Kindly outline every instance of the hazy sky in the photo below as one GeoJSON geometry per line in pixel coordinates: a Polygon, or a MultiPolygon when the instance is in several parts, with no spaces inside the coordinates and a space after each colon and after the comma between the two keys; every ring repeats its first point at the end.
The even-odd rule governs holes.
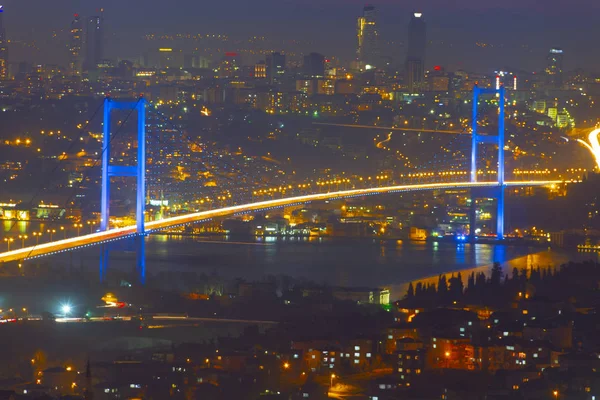
{"type": "MultiPolygon", "coordinates": [[[[66,45],[51,37],[50,32],[68,29],[73,14],[91,15],[100,8],[104,8],[107,27],[110,33],[107,51],[110,57],[137,57],[145,44],[140,41],[142,34],[154,32],[225,33],[233,36],[260,35],[283,39],[299,39],[310,42],[310,49],[331,56],[352,57],[355,44],[355,20],[365,2],[356,0],[147,0],[4,0],[4,22],[8,37],[15,40],[36,41],[38,50],[15,45],[11,53],[13,61],[24,58],[41,62],[60,62],[66,45]]],[[[600,54],[598,42],[600,26],[597,22],[600,2],[592,0],[505,0],[498,2],[487,0],[380,0],[371,3],[380,9],[380,29],[382,40],[395,42],[385,49],[392,58],[402,59],[410,11],[417,10],[424,12],[428,25],[428,39],[432,41],[427,58],[427,65],[440,64],[455,68],[462,66],[468,69],[486,70],[508,66],[530,70],[542,68],[547,50],[553,45],[565,49],[566,68],[582,67],[592,70],[600,70],[600,54]],[[475,46],[476,41],[492,45],[485,48],[475,46]]]]}

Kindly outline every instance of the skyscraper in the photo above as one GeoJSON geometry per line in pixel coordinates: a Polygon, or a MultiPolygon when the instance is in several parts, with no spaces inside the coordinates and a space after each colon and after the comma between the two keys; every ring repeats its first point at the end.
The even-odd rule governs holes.
{"type": "Polygon", "coordinates": [[[68,72],[71,76],[77,76],[81,74],[82,62],[83,36],[83,24],[79,15],[75,14],[73,20],[71,24],[70,37],[70,43],[69,48],[70,56],[68,72]]]}
{"type": "Polygon", "coordinates": [[[4,80],[8,78],[8,53],[6,37],[5,30],[3,24],[3,12],[4,10],[2,5],[0,5],[0,80],[4,80]]]}
{"type": "Polygon", "coordinates": [[[408,47],[406,61],[406,76],[409,91],[414,92],[418,92],[423,89],[424,81],[424,73],[426,46],[426,23],[423,17],[422,13],[416,12],[412,15],[409,25],[408,32],[408,47]]]}
{"type": "Polygon", "coordinates": [[[281,83],[285,74],[286,57],[278,52],[274,52],[266,57],[266,74],[270,84],[273,85],[281,83]]]}
{"type": "Polygon", "coordinates": [[[563,72],[563,50],[559,48],[551,48],[546,59],[547,59],[547,63],[545,71],[546,75],[546,83],[550,86],[554,88],[559,88],[562,86],[563,78],[562,76],[563,72]]]}
{"type": "Polygon", "coordinates": [[[325,57],[318,53],[312,53],[304,56],[303,70],[303,74],[307,77],[324,77],[325,73],[325,57]]]}
{"type": "Polygon", "coordinates": [[[375,7],[371,5],[365,5],[363,9],[363,15],[357,19],[357,40],[358,38],[357,55],[358,66],[360,70],[370,69],[376,66],[379,62],[378,35],[377,28],[377,11],[375,7]]]}
{"type": "Polygon", "coordinates": [[[86,37],[85,44],[86,42],[84,69],[85,71],[95,70],[102,60],[104,56],[103,29],[104,31],[102,16],[93,16],[86,19],[86,37]]]}

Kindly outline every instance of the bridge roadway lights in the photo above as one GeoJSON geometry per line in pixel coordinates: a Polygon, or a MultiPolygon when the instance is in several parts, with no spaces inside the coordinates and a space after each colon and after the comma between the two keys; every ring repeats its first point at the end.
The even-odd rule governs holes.
{"type": "MultiPolygon", "coordinates": [[[[145,207],[146,201],[145,197],[146,171],[146,110],[147,102],[142,97],[136,102],[115,101],[107,97],[104,101],[103,136],[101,214],[100,230],[105,231],[109,230],[110,206],[110,177],[136,177],[136,237],[137,247],[136,268],[140,284],[144,284],[146,276],[145,263],[145,207]],[[131,166],[115,166],[110,164],[111,136],[111,113],[112,109],[137,111],[137,165],[131,166]]],[[[103,283],[106,279],[109,257],[109,247],[103,243],[101,250],[99,272],[99,278],[103,283]]]]}

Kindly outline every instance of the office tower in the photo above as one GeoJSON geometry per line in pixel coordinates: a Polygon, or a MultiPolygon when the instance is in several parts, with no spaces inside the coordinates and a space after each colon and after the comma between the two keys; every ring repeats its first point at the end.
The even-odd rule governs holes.
{"type": "Polygon", "coordinates": [[[423,89],[424,81],[424,69],[426,45],[426,23],[421,13],[414,12],[409,23],[408,34],[408,47],[406,61],[406,76],[408,84],[408,88],[410,92],[418,92],[423,89]]]}
{"type": "Polygon", "coordinates": [[[83,23],[79,15],[75,14],[72,22],[71,22],[69,50],[70,54],[68,73],[72,76],[77,76],[81,74],[82,62],[83,38],[84,33],[83,30],[83,23]]]}
{"type": "Polygon", "coordinates": [[[150,50],[144,53],[142,57],[142,63],[145,68],[155,68],[159,69],[174,68],[179,69],[184,67],[185,60],[184,53],[179,50],[171,48],[159,48],[150,50]]]}
{"type": "Polygon", "coordinates": [[[0,5],[0,80],[4,80],[8,78],[8,53],[6,36],[5,31],[3,24],[3,12],[4,10],[2,5],[0,5]]]}
{"type": "Polygon", "coordinates": [[[358,40],[357,57],[359,69],[364,70],[373,68],[379,63],[377,21],[377,11],[375,7],[370,5],[366,5],[363,10],[363,15],[357,19],[357,36],[358,40]]]}
{"type": "Polygon", "coordinates": [[[285,55],[276,52],[266,57],[266,70],[267,78],[271,85],[281,84],[285,74],[285,61],[286,63],[285,55]]]}
{"type": "Polygon", "coordinates": [[[236,78],[240,76],[240,69],[241,63],[240,58],[238,53],[234,52],[226,52],[221,61],[218,67],[218,73],[219,78],[236,78]]]}
{"type": "Polygon", "coordinates": [[[318,53],[313,52],[305,56],[304,55],[303,74],[307,77],[324,77],[325,73],[325,57],[318,53]]]}
{"type": "Polygon", "coordinates": [[[85,45],[86,43],[85,55],[84,70],[88,71],[97,69],[98,64],[100,64],[104,56],[104,44],[103,39],[104,29],[102,16],[93,16],[86,19],[86,36],[85,45]]]}
{"type": "Polygon", "coordinates": [[[255,78],[264,79],[267,77],[266,70],[267,70],[266,63],[263,61],[258,62],[260,63],[255,64],[254,69],[254,76],[255,78]]]}
{"type": "Polygon", "coordinates": [[[547,63],[545,71],[546,75],[546,83],[550,86],[554,88],[561,88],[563,81],[562,73],[563,75],[563,50],[559,48],[552,48],[549,52],[547,59],[547,63]]]}

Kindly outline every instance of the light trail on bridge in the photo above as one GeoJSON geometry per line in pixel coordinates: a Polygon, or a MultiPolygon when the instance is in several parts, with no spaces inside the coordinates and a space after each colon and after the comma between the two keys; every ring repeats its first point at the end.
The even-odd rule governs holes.
{"type": "MultiPolygon", "coordinates": [[[[434,190],[463,189],[499,186],[498,182],[464,182],[462,183],[437,183],[404,185],[359,189],[312,194],[245,204],[198,212],[152,221],[146,222],[146,234],[178,226],[207,221],[211,219],[267,210],[318,201],[406,192],[434,190]]],[[[41,244],[33,246],[0,253],[0,263],[34,258],[97,245],[130,237],[138,236],[135,225],[129,226],[41,244]]],[[[563,183],[562,181],[549,180],[545,181],[521,181],[505,182],[505,187],[534,186],[549,186],[563,183]]]]}
{"type": "Polygon", "coordinates": [[[451,134],[466,135],[470,135],[470,132],[466,131],[450,130],[439,130],[429,129],[409,128],[385,127],[366,125],[346,124],[324,123],[313,122],[313,125],[330,126],[343,127],[361,129],[371,129],[393,131],[415,132],[428,133],[440,133],[451,134]]]}

